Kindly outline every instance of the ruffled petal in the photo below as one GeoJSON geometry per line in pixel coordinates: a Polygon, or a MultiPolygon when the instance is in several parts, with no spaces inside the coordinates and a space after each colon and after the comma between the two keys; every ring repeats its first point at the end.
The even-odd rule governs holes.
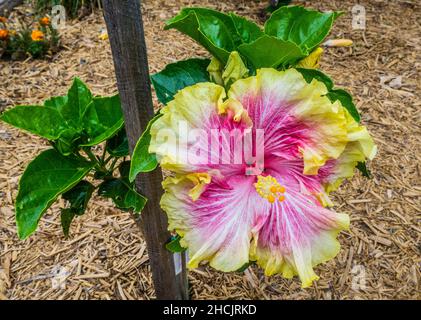
{"type": "Polygon", "coordinates": [[[194,181],[184,176],[166,178],[163,185],[166,192],[162,198],[161,205],[168,215],[169,225],[169,230],[175,230],[182,236],[181,245],[189,248],[189,258],[188,267],[195,268],[202,261],[208,261],[211,266],[219,270],[227,272],[237,270],[249,261],[249,253],[253,222],[257,213],[268,211],[268,205],[263,199],[259,200],[253,185],[255,177],[234,176],[226,180],[213,179],[206,187],[200,197],[194,201],[189,194],[196,187],[194,181]]]}
{"type": "Polygon", "coordinates": [[[363,162],[367,159],[372,160],[377,152],[377,147],[372,138],[365,127],[358,124],[347,111],[346,113],[347,121],[348,140],[351,141],[347,144],[345,149],[338,159],[328,161],[325,166],[320,169],[319,174],[319,179],[323,185],[326,193],[330,193],[338,188],[344,180],[353,176],[355,171],[355,168],[359,162],[363,162]]]}
{"type": "Polygon", "coordinates": [[[253,128],[265,129],[265,153],[275,154],[280,157],[287,159],[296,158],[299,154],[304,160],[304,173],[313,175],[317,174],[319,168],[325,164],[328,159],[337,159],[343,151],[348,140],[347,135],[347,122],[344,108],[337,102],[333,103],[325,96],[328,91],[323,83],[314,79],[309,85],[295,68],[284,71],[279,71],[272,69],[259,69],[256,76],[245,79],[239,80],[233,84],[228,94],[231,99],[238,100],[247,111],[253,123],[253,128]]]}
{"type": "MultiPolygon", "coordinates": [[[[228,150],[233,153],[236,151],[235,144],[239,138],[232,133],[236,133],[241,136],[246,128],[251,127],[251,122],[241,105],[231,103],[229,99],[223,102],[226,95],[223,87],[212,83],[199,83],[179,91],[171,102],[161,110],[162,116],[153,123],[150,130],[151,140],[149,152],[156,153],[162,168],[181,173],[207,171],[220,166],[223,151],[228,150]]],[[[241,170],[239,166],[233,166],[234,162],[229,160],[233,158],[233,154],[228,154],[228,164],[221,171],[241,170]]]]}
{"type": "Polygon", "coordinates": [[[344,214],[338,214],[324,208],[311,196],[303,194],[286,186],[285,200],[281,202],[274,202],[265,216],[255,228],[253,235],[253,243],[250,258],[265,270],[265,274],[269,276],[278,273],[282,274],[286,279],[298,275],[302,282],[302,287],[309,287],[318,277],[313,270],[314,266],[332,259],[338,253],[340,246],[336,238],[339,232],[349,227],[349,217],[344,214]]]}

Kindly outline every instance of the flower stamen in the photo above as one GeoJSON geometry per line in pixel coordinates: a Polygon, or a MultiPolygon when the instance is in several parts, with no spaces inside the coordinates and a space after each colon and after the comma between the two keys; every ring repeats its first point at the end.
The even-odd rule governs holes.
{"type": "Polygon", "coordinates": [[[269,175],[267,176],[262,176],[257,176],[257,181],[254,185],[257,192],[261,197],[267,200],[271,203],[274,203],[277,198],[279,202],[285,201],[285,197],[283,194],[286,190],[285,186],[280,185],[278,181],[274,177],[269,175]]]}

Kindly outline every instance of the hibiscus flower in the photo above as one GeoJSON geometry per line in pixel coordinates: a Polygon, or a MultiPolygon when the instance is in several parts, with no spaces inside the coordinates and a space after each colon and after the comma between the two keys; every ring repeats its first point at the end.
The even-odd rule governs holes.
{"type": "Polygon", "coordinates": [[[160,203],[168,216],[170,230],[174,230],[182,237],[180,244],[189,249],[189,267],[196,268],[202,260],[221,271],[236,271],[251,260],[264,269],[266,275],[280,274],[288,279],[298,274],[305,288],[318,278],[313,267],[332,258],[338,253],[340,246],[336,238],[339,232],[349,227],[349,216],[325,208],[331,204],[327,193],[337,188],[344,179],[351,176],[357,163],[374,157],[377,149],[366,129],[355,121],[339,101],[332,103],[325,95],[329,92],[323,83],[315,79],[309,84],[295,68],[280,72],[274,69],[260,69],[255,76],[235,81],[226,94],[224,87],[213,83],[201,83],[182,89],[161,111],[162,116],[151,125],[151,142],[149,151],[155,153],[162,167],[172,173],[163,182],[165,192],[160,203]]]}

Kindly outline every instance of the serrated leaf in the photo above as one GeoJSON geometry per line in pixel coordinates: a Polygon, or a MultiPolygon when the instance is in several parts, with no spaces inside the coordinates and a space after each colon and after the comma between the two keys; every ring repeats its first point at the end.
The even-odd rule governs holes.
{"type": "Polygon", "coordinates": [[[166,247],[170,252],[177,253],[186,251],[186,248],[185,248],[180,245],[180,240],[182,238],[178,235],[174,237],[173,237],[170,242],[166,243],[166,247]]]}
{"type": "Polygon", "coordinates": [[[155,169],[158,163],[155,155],[148,152],[151,139],[150,130],[151,125],[162,115],[158,114],[149,122],[147,127],[140,138],[137,142],[132,155],[131,160],[131,164],[129,178],[130,181],[133,182],[138,174],[142,172],[149,172],[155,169]]]}
{"type": "Polygon", "coordinates": [[[124,210],[133,209],[137,213],[141,211],[146,203],[147,199],[135,191],[131,185],[121,179],[113,178],[115,179],[106,180],[99,186],[98,191],[99,195],[107,198],[111,198],[116,206],[117,207],[124,210]]]}
{"type": "Polygon", "coordinates": [[[264,35],[264,33],[259,26],[252,21],[245,18],[237,15],[233,13],[229,14],[234,24],[234,26],[243,43],[248,43],[252,42],[256,40],[260,37],[264,35]]]}
{"type": "Polygon", "coordinates": [[[79,181],[79,183],[69,190],[62,194],[62,198],[70,202],[70,208],[75,214],[79,215],[83,214],[85,210],[93,192],[95,188],[92,184],[85,180],[79,181]]]}
{"type": "Polygon", "coordinates": [[[307,9],[300,6],[281,6],[278,10],[274,11],[265,24],[265,33],[285,41],[291,41],[298,45],[303,51],[307,55],[322,42],[329,33],[333,23],[340,14],[339,12],[327,12],[325,13],[307,9]]]}
{"type": "Polygon", "coordinates": [[[61,220],[61,224],[63,232],[66,238],[69,234],[69,231],[71,223],[73,220],[76,214],[73,210],[69,209],[61,209],[61,214],[60,216],[61,220]]]}
{"type": "Polygon", "coordinates": [[[215,57],[225,64],[231,51],[235,50],[236,46],[241,43],[241,39],[237,33],[232,20],[229,16],[220,12],[214,10],[202,8],[183,8],[178,15],[167,21],[165,29],[171,29],[173,28],[189,36],[200,44],[210,52],[215,57]]]}
{"type": "Polygon", "coordinates": [[[18,235],[22,240],[34,232],[41,217],[45,211],[57,198],[61,194],[75,186],[93,167],[93,163],[78,158],[70,157],[65,157],[52,148],[43,152],[30,162],[23,174],[19,182],[19,189],[15,204],[16,210],[16,218],[18,230],[18,235]]]}
{"type": "Polygon", "coordinates": [[[166,104],[173,99],[174,95],[180,90],[188,86],[201,82],[209,82],[209,75],[207,71],[207,67],[210,63],[210,59],[200,59],[194,58],[169,64],[161,71],[151,76],[152,83],[155,89],[159,101],[165,105],[166,104]]]}
{"type": "Polygon", "coordinates": [[[362,174],[364,177],[371,178],[372,176],[370,171],[367,167],[365,162],[358,162],[358,163],[356,167],[362,174]]]}
{"type": "Polygon", "coordinates": [[[123,115],[122,113],[120,99],[118,95],[115,95],[111,97],[97,97],[93,98],[91,103],[88,106],[83,116],[83,126],[88,136],[88,142],[83,144],[83,146],[92,146],[101,143],[114,135],[123,127],[124,123],[123,115]]]}
{"type": "Polygon", "coordinates": [[[124,127],[122,127],[118,132],[117,134],[112,137],[108,140],[107,141],[106,147],[106,151],[111,155],[115,157],[121,157],[128,156],[129,154],[129,148],[127,135],[124,127]]]}
{"type": "Polygon", "coordinates": [[[266,67],[276,68],[283,67],[294,64],[305,56],[304,55],[299,47],[295,44],[293,42],[281,40],[271,36],[266,35],[249,44],[243,44],[238,47],[238,51],[250,61],[256,69],[266,67]]]}
{"type": "Polygon", "coordinates": [[[1,120],[13,126],[45,138],[52,140],[58,139],[63,131],[67,129],[65,121],[59,112],[55,109],[50,107],[36,106],[17,106],[4,112],[0,117],[1,120]]]}
{"type": "Polygon", "coordinates": [[[349,93],[342,89],[332,89],[334,90],[330,90],[327,96],[332,102],[339,100],[344,108],[347,109],[350,114],[355,120],[356,122],[360,122],[360,116],[356,107],[354,103],[353,104],[353,99],[351,95],[349,93]]]}

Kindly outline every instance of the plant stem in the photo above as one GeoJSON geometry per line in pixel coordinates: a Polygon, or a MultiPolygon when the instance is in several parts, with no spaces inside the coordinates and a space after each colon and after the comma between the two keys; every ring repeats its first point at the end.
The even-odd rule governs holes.
{"type": "Polygon", "coordinates": [[[108,170],[109,172],[113,172],[114,168],[115,165],[118,160],[118,158],[114,158],[114,159],[110,166],[108,170]]]}
{"type": "Polygon", "coordinates": [[[100,164],[97,157],[96,157],[90,149],[86,148],[83,149],[85,153],[86,153],[90,160],[98,164],[100,164]]]}
{"type": "Polygon", "coordinates": [[[101,160],[100,160],[103,165],[105,165],[104,161],[106,153],[106,146],[105,144],[104,148],[101,158],[101,160]]]}

